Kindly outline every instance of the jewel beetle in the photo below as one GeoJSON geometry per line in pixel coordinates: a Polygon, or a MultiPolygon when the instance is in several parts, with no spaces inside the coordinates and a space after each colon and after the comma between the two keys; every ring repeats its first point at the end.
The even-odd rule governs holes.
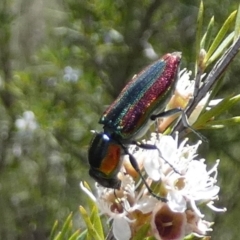
{"type": "MultiPolygon", "coordinates": [[[[128,151],[128,145],[135,144],[141,147],[151,149],[156,149],[156,147],[137,143],[136,140],[142,137],[157,117],[166,116],[164,110],[173,93],[178,77],[179,68],[181,60],[181,52],[174,52],[167,54],[144,69],[138,74],[133,77],[120,93],[116,99],[103,114],[99,121],[103,126],[103,132],[95,134],[91,142],[88,152],[88,159],[90,166],[89,175],[95,179],[99,184],[107,188],[120,189],[121,183],[117,176],[122,165],[121,156],[128,155],[131,163],[142,179],[149,191],[152,192],[141,173],[135,159],[128,151]]],[[[180,111],[170,110],[172,114],[180,111]]]]}

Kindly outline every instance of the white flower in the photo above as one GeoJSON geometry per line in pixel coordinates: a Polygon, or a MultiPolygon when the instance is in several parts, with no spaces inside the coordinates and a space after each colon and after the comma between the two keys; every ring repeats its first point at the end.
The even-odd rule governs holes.
{"type": "Polygon", "coordinates": [[[219,187],[215,185],[216,181],[218,161],[210,171],[208,171],[204,159],[196,160],[198,146],[200,145],[200,141],[194,145],[186,145],[186,139],[178,148],[178,140],[168,136],[162,135],[160,138],[153,134],[151,140],[147,143],[155,145],[160,150],[160,154],[156,154],[157,151],[150,151],[153,153],[149,153],[149,157],[144,160],[144,167],[149,177],[153,179],[161,179],[164,184],[166,189],[168,189],[169,198],[169,206],[174,200],[173,204],[175,205],[175,201],[179,202],[183,202],[183,198],[186,202],[203,201],[209,201],[214,200],[219,191],[219,187]]]}
{"type": "Polygon", "coordinates": [[[144,194],[142,190],[139,193],[135,191],[135,183],[131,176],[119,173],[119,177],[122,181],[122,185],[120,190],[115,190],[107,188],[102,187],[96,183],[97,197],[94,197],[92,193],[81,184],[81,188],[95,201],[99,208],[101,214],[105,214],[109,217],[108,221],[113,221],[113,225],[112,223],[114,237],[119,240],[129,240],[132,234],[130,226],[132,224],[138,225],[138,221],[136,221],[135,215],[135,211],[139,212],[143,219],[145,214],[149,217],[147,214],[150,213],[158,201],[159,200],[148,194],[144,194]]]}
{"type": "MultiPolygon", "coordinates": [[[[201,230],[200,228],[204,215],[199,211],[198,204],[203,203],[203,202],[213,210],[220,211],[225,211],[225,209],[218,209],[213,206],[213,200],[215,200],[220,189],[219,187],[215,185],[217,181],[217,168],[219,164],[219,160],[217,160],[215,165],[208,171],[204,159],[197,159],[197,150],[202,141],[200,141],[193,145],[187,145],[187,138],[178,146],[178,138],[176,137],[175,139],[170,136],[152,134],[151,139],[146,143],[154,145],[160,150],[143,150],[142,156],[144,156],[143,163],[144,168],[149,178],[155,181],[161,180],[161,185],[166,191],[167,204],[170,212],[181,213],[185,214],[190,209],[195,218],[198,218],[198,224],[196,224],[191,228],[187,222],[186,229],[190,229],[196,233],[201,234],[205,234],[207,230],[201,230]],[[198,230],[195,229],[199,226],[198,230]]],[[[184,233],[191,233],[191,231],[187,231],[184,233]]],[[[133,150],[134,158],[136,156],[133,150]]]]}
{"type": "Polygon", "coordinates": [[[145,145],[148,144],[156,147],[153,149],[144,149],[133,145],[128,148],[128,151],[137,162],[147,184],[154,192],[157,196],[168,199],[166,203],[159,200],[151,195],[142,181],[136,184],[136,172],[129,170],[128,156],[124,157],[124,163],[118,177],[122,182],[120,190],[115,190],[103,187],[96,184],[97,194],[96,198],[89,192],[88,194],[97,204],[101,213],[107,215],[113,223],[113,233],[116,239],[123,240],[127,240],[131,238],[135,232],[145,224],[151,222],[152,234],[158,239],[164,240],[165,239],[179,240],[191,233],[200,236],[204,236],[209,231],[211,231],[210,223],[204,220],[204,216],[199,209],[199,204],[205,203],[211,209],[215,211],[225,211],[225,209],[218,209],[213,206],[213,201],[216,200],[220,188],[216,185],[219,161],[208,171],[204,159],[199,159],[197,153],[198,148],[202,141],[192,145],[187,144],[188,138],[178,144],[178,134],[175,139],[171,136],[156,134],[152,134],[150,141],[144,141],[145,145]],[[143,175],[145,170],[147,176],[143,175]]]}
{"type": "Polygon", "coordinates": [[[23,131],[34,131],[38,126],[36,122],[34,113],[31,111],[26,111],[23,113],[23,117],[16,120],[15,125],[16,126],[18,130],[23,131]]]}
{"type": "Polygon", "coordinates": [[[116,30],[114,29],[110,29],[105,35],[105,39],[104,37],[105,43],[106,43],[110,44],[116,42],[114,43],[119,43],[123,42],[124,38],[122,34],[116,30]]]}
{"type": "Polygon", "coordinates": [[[78,69],[74,69],[71,67],[70,66],[66,66],[64,69],[64,74],[63,79],[67,82],[77,82],[79,78],[80,76],[81,78],[82,72],[82,71],[78,69]]]}

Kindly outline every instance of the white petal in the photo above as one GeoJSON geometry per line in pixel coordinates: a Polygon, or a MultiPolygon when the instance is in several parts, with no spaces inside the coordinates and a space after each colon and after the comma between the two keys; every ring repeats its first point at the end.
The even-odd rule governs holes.
{"type": "Polygon", "coordinates": [[[95,202],[96,202],[96,198],[90,190],[84,186],[84,184],[81,180],[80,184],[80,188],[95,202]]]}
{"type": "Polygon", "coordinates": [[[158,146],[162,156],[164,160],[165,160],[170,163],[174,163],[174,162],[177,158],[176,151],[177,153],[177,142],[170,136],[163,136],[160,141],[160,144],[158,146]]]}
{"type": "Polygon", "coordinates": [[[130,227],[127,221],[123,218],[115,218],[113,222],[113,231],[114,237],[118,240],[129,240],[131,237],[131,232],[130,227]]]}
{"type": "Polygon", "coordinates": [[[149,156],[144,159],[143,164],[145,170],[149,177],[155,181],[156,181],[160,180],[161,176],[161,172],[160,169],[161,165],[158,156],[159,158],[159,154],[158,151],[150,151],[152,152],[149,156]]]}
{"type": "Polygon", "coordinates": [[[200,200],[210,200],[214,198],[219,193],[220,189],[220,187],[216,186],[215,186],[205,189],[200,190],[194,194],[194,199],[195,201],[200,200]]]}
{"type": "Polygon", "coordinates": [[[168,201],[168,205],[172,211],[177,212],[184,212],[186,209],[186,201],[183,196],[176,191],[170,191],[168,194],[168,198],[167,196],[168,201]]]}
{"type": "Polygon", "coordinates": [[[159,201],[159,200],[155,199],[157,198],[147,196],[143,196],[134,206],[132,209],[133,210],[137,209],[143,213],[145,214],[151,212],[155,206],[159,201]]]}
{"type": "Polygon", "coordinates": [[[213,201],[212,201],[208,203],[207,202],[207,206],[211,209],[216,212],[225,212],[228,210],[225,208],[218,208],[213,205],[213,201]]]}

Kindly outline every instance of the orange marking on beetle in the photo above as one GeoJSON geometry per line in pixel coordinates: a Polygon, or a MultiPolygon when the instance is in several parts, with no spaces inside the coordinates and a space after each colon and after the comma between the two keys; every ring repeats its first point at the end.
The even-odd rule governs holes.
{"type": "Polygon", "coordinates": [[[107,175],[111,174],[116,168],[119,164],[119,160],[121,155],[121,147],[120,149],[119,145],[114,145],[112,144],[108,149],[108,151],[105,158],[103,160],[101,164],[100,171],[104,172],[107,175]]]}

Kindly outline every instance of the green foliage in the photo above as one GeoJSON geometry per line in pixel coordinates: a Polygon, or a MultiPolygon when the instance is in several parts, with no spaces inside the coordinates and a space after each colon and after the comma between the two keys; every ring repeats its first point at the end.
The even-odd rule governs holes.
{"type": "Polygon", "coordinates": [[[212,119],[217,117],[227,111],[228,111],[236,104],[240,101],[240,95],[237,95],[233,97],[227,97],[224,99],[218,104],[213,107],[208,111],[207,111],[200,116],[196,124],[196,128],[199,125],[209,129],[213,128],[228,127],[230,123],[231,125],[235,123],[235,124],[239,124],[238,119],[240,118],[238,117],[234,117],[229,119],[221,120],[212,120],[212,119]],[[222,124],[221,126],[219,125],[222,124]]]}
{"type": "Polygon", "coordinates": [[[70,213],[63,225],[63,226],[59,232],[57,234],[58,221],[55,221],[50,235],[50,239],[53,240],[67,240],[65,239],[71,240],[75,240],[79,239],[80,231],[81,230],[78,230],[73,233],[72,218],[72,213],[70,213]]]}
{"type": "MultiPolygon", "coordinates": [[[[150,224],[148,223],[146,224],[140,229],[139,230],[136,234],[132,239],[132,240],[136,240],[140,239],[144,236],[147,236],[147,234],[150,228],[150,224]]],[[[150,240],[152,239],[149,237],[143,239],[150,240]]]]}
{"type": "MultiPolygon", "coordinates": [[[[210,36],[212,39],[212,34],[213,23],[214,17],[212,17],[208,25],[207,31],[206,31],[201,39],[202,25],[204,16],[203,5],[202,0],[199,8],[199,12],[197,24],[197,50],[200,54],[200,49],[204,49],[205,52],[203,56],[199,56],[196,61],[196,73],[204,74],[206,68],[215,61],[219,59],[225,53],[228,46],[233,42],[234,38],[240,38],[237,34],[239,31],[239,19],[240,13],[236,11],[232,12],[226,20],[217,34],[213,39],[211,44],[210,41],[210,36]],[[229,34],[228,33],[235,22],[235,27],[234,31],[229,34]],[[210,43],[210,47],[206,48],[205,42],[210,43]]],[[[220,102],[209,110],[200,115],[197,121],[194,125],[195,128],[212,129],[220,128],[239,123],[238,121],[239,117],[233,117],[229,119],[222,120],[218,120],[214,121],[213,119],[217,117],[227,111],[240,101],[239,95],[232,97],[227,97],[220,102]]],[[[212,90],[213,94],[211,94],[211,97],[215,96],[220,89],[220,84],[217,78],[215,81],[216,83],[212,90]]],[[[220,59],[216,65],[216,69],[219,65],[217,64],[222,61],[220,59]]]]}
{"type": "Polygon", "coordinates": [[[97,207],[96,205],[92,210],[91,217],[89,217],[86,211],[83,207],[79,207],[81,208],[79,209],[87,226],[87,234],[86,239],[93,239],[100,240],[104,239],[102,229],[101,222],[99,218],[97,207]]]}
{"type": "MultiPolygon", "coordinates": [[[[232,12],[225,22],[219,31],[213,42],[209,48],[205,57],[204,60],[205,65],[207,66],[213,62],[215,60],[222,54],[225,49],[229,44],[233,38],[233,34],[230,34],[229,37],[225,38],[226,34],[228,31],[230,27],[234,22],[236,15],[237,11],[232,12]],[[223,41],[222,45],[219,44],[223,41]],[[215,53],[215,54],[212,53],[216,52],[215,53]],[[211,55],[211,59],[210,57],[211,55]]],[[[203,47],[204,49],[204,46],[203,47]]]]}
{"type": "MultiPolygon", "coordinates": [[[[212,30],[214,23],[214,17],[211,18],[206,31],[202,38],[202,27],[204,15],[203,5],[202,0],[199,8],[199,12],[197,24],[196,45],[197,58],[196,59],[196,69],[198,68],[199,64],[201,64],[201,71],[204,72],[206,67],[208,66],[222,55],[225,50],[230,44],[232,41],[235,34],[234,32],[230,33],[227,38],[226,35],[231,27],[233,26],[234,22],[235,18],[236,20],[237,11],[232,12],[228,18],[226,20],[210,45],[209,47],[209,44],[213,36],[212,35],[212,30]],[[203,59],[202,58],[199,54],[201,49],[203,49],[207,52],[203,59]],[[199,62],[201,59],[201,63],[199,62]]],[[[197,75],[197,72],[195,69],[196,73],[197,75]]]]}

